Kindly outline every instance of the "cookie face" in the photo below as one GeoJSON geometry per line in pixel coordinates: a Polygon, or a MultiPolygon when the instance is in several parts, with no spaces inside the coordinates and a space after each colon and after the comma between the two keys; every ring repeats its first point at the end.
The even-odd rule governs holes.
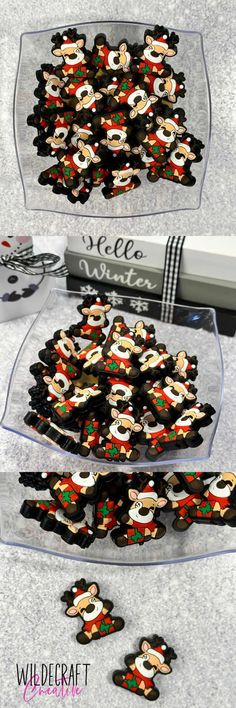
{"type": "Polygon", "coordinates": [[[71,587],[71,591],[66,591],[60,600],[67,603],[67,607],[65,614],[70,617],[80,617],[82,620],[82,626],[81,631],[77,634],[76,638],[79,643],[84,645],[89,643],[93,640],[100,639],[123,629],[124,625],[124,620],[120,617],[114,617],[110,614],[113,608],[113,603],[109,600],[103,600],[100,596],[99,585],[95,582],[87,582],[82,578],[71,587]]]}

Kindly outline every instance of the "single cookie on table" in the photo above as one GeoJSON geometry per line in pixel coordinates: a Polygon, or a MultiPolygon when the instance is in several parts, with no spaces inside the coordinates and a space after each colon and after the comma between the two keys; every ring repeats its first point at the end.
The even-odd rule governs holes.
{"type": "Polygon", "coordinates": [[[77,641],[84,646],[93,640],[97,640],[122,630],[124,626],[124,620],[120,617],[114,617],[111,613],[114,604],[108,599],[103,600],[100,596],[100,590],[98,585],[95,581],[87,582],[82,578],[74,583],[70,591],[66,591],[60,599],[67,604],[67,608],[65,614],[70,617],[75,617],[80,616],[83,622],[82,628],[76,636],[77,641]]]}
{"type": "Polygon", "coordinates": [[[178,658],[173,648],[168,646],[163,638],[157,635],[153,635],[152,637],[142,638],[139,643],[139,649],[138,653],[126,655],[124,660],[126,667],[122,670],[116,670],[113,674],[113,681],[116,685],[125,689],[137,695],[142,696],[150,701],[156,700],[159,696],[159,691],[154,683],[154,678],[157,673],[168,674],[172,672],[171,660],[178,658]]]}

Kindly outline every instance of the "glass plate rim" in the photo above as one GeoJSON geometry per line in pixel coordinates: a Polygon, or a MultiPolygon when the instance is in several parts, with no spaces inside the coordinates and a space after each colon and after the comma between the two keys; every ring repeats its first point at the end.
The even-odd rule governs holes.
{"type": "Polygon", "coordinates": [[[212,105],[209,76],[207,66],[204,48],[203,33],[198,30],[190,30],[167,27],[172,31],[180,32],[184,34],[198,35],[200,39],[201,50],[206,82],[209,115],[208,138],[206,147],[205,158],[202,177],[199,194],[199,201],[197,206],[193,207],[184,207],[173,209],[169,212],[166,210],[137,214],[116,216],[92,215],[87,213],[83,214],[82,213],[76,214],[72,211],[67,211],[33,207],[28,206],[23,174],[21,166],[16,137],[16,105],[17,89],[21,60],[24,37],[41,34],[50,31],[54,31],[63,29],[73,25],[80,27],[87,25],[103,24],[107,25],[111,24],[137,25],[145,27],[150,26],[154,26],[152,22],[148,23],[122,20],[92,20],[94,21],[74,22],[69,24],[21,33],[20,38],[19,52],[13,97],[13,132],[15,149],[20,176],[23,190],[24,204],[25,208],[29,211],[39,211],[52,213],[62,215],[75,216],[83,218],[102,219],[126,219],[155,216],[158,214],[163,214],[182,211],[195,211],[199,210],[201,206],[203,189],[205,181],[210,152],[212,133],[212,105]]]}
{"type": "Polygon", "coordinates": [[[21,542],[13,541],[5,541],[0,536],[0,544],[6,547],[22,548],[26,550],[30,550],[37,553],[44,553],[58,557],[62,557],[68,560],[71,560],[79,562],[89,563],[93,565],[99,565],[134,567],[158,566],[179,564],[193,561],[202,560],[206,558],[216,557],[221,555],[232,554],[236,553],[236,547],[231,549],[221,549],[219,550],[200,553],[163,560],[136,561],[112,560],[111,559],[107,560],[84,557],[80,554],[76,556],[69,553],[65,553],[51,549],[42,548],[21,542]]]}
{"type": "MultiPolygon", "coordinates": [[[[9,396],[14,375],[23,349],[32,329],[48,306],[48,302],[55,293],[63,294],[66,297],[72,295],[83,298],[82,294],[75,291],[66,290],[61,288],[52,288],[46,298],[40,310],[37,314],[24,337],[11,370],[7,388],[5,404],[2,416],[0,420],[0,427],[42,446],[52,452],[52,446],[39,438],[38,440],[31,437],[26,431],[24,432],[17,430],[9,425],[4,420],[7,413],[9,396]]],[[[210,458],[211,453],[214,440],[218,426],[223,403],[224,393],[224,364],[219,334],[217,325],[215,308],[210,307],[206,307],[190,306],[193,311],[206,311],[211,312],[214,329],[213,333],[219,357],[220,367],[220,387],[219,406],[214,419],[214,426],[209,439],[208,450],[208,454],[198,456],[195,461],[206,460],[210,458]]],[[[144,469],[149,467],[153,470],[158,466],[155,461],[151,462],[149,460],[135,463],[137,468],[144,469]]],[[[76,457],[71,453],[58,448],[53,447],[53,451],[64,456],[76,457]]],[[[161,461],[160,464],[167,465],[176,464],[176,458],[171,460],[161,461]]],[[[118,463],[113,463],[113,467],[119,471],[119,467],[124,467],[128,471],[129,464],[121,465],[118,463]]],[[[163,304],[161,300],[145,298],[145,301],[154,303],[163,304]]],[[[178,305],[177,303],[173,306],[182,309],[189,309],[189,305],[178,305]]],[[[122,299],[127,300],[134,299],[138,300],[140,298],[125,295],[122,299]]],[[[187,462],[186,458],[179,457],[178,464],[187,462]]],[[[97,464],[98,460],[90,459],[90,464],[97,464]]],[[[174,304],[166,302],[164,304],[174,304]]]]}

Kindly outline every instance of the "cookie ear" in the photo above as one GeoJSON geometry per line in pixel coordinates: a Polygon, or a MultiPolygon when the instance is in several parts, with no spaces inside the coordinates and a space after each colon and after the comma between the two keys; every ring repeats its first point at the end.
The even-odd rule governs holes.
{"type": "Polygon", "coordinates": [[[163,663],[163,664],[160,665],[159,670],[162,673],[166,674],[170,673],[172,669],[171,668],[168,664],[163,663]]]}
{"type": "Polygon", "coordinates": [[[59,48],[55,49],[52,50],[53,55],[58,56],[58,57],[63,55],[63,53],[61,49],[59,48]]]}
{"type": "Polygon", "coordinates": [[[76,608],[73,604],[72,606],[66,609],[65,614],[68,616],[73,617],[71,616],[76,616],[78,613],[76,608]]]}
{"type": "Polygon", "coordinates": [[[137,499],[138,495],[138,491],[134,489],[129,489],[128,494],[128,496],[131,501],[135,501],[137,499]]]}
{"type": "Polygon", "coordinates": [[[153,39],[153,36],[149,35],[146,35],[145,40],[148,45],[151,45],[153,41],[154,37],[153,39]]]}
{"type": "Polygon", "coordinates": [[[98,585],[96,583],[92,583],[88,588],[88,592],[92,593],[90,594],[94,596],[98,594],[99,594],[99,592],[98,585]]]}
{"type": "Polygon", "coordinates": [[[149,642],[145,639],[143,640],[142,641],[142,642],[140,646],[141,651],[144,653],[148,651],[148,648],[149,650],[151,646],[149,642]]]}
{"type": "MultiPolygon", "coordinates": [[[[120,333],[115,331],[112,336],[113,340],[117,341],[120,337],[120,333]]],[[[111,173],[114,174],[114,172],[111,173]]]]}
{"type": "Polygon", "coordinates": [[[82,48],[83,47],[85,43],[83,38],[81,38],[77,40],[76,43],[78,47],[78,48],[82,48]]]}
{"type": "Polygon", "coordinates": [[[117,409],[113,408],[111,410],[111,416],[113,419],[117,419],[119,416],[119,411],[117,409]]]}
{"type": "Polygon", "coordinates": [[[175,56],[176,52],[174,49],[168,48],[168,50],[166,52],[166,56],[175,56]]]}
{"type": "Polygon", "coordinates": [[[123,52],[125,52],[127,50],[127,46],[126,42],[122,42],[122,43],[118,45],[119,50],[123,52]]]}
{"type": "Polygon", "coordinates": [[[45,376],[44,375],[43,380],[47,385],[50,385],[51,381],[52,383],[52,378],[49,376],[45,376]]]}

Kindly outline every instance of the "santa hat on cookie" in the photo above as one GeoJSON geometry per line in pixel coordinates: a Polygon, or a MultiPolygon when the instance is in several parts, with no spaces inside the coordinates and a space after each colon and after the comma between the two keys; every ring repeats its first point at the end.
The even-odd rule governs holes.
{"type": "Polygon", "coordinates": [[[122,418],[126,419],[132,422],[133,423],[135,423],[134,412],[133,414],[133,409],[130,405],[129,407],[125,408],[125,410],[120,414],[122,418]]]}
{"type": "MultiPolygon", "coordinates": [[[[134,342],[134,334],[131,332],[127,332],[123,335],[121,334],[119,338],[121,340],[127,342],[134,342]]],[[[128,162],[126,165],[126,167],[130,166],[128,162]]]]}
{"type": "Polygon", "coordinates": [[[63,35],[63,45],[62,43],[61,48],[62,50],[67,48],[69,47],[78,49],[78,46],[76,42],[72,42],[70,38],[66,35],[63,35]]]}
{"type": "Polygon", "coordinates": [[[167,119],[167,122],[174,126],[174,127],[176,130],[179,126],[180,118],[178,113],[175,113],[172,117],[167,119]]]}
{"type": "Polygon", "coordinates": [[[158,38],[153,40],[153,42],[152,42],[154,46],[158,46],[158,45],[164,48],[164,49],[168,49],[168,42],[166,41],[167,39],[167,35],[165,34],[161,35],[163,36],[158,37],[158,38]]]}
{"type": "Polygon", "coordinates": [[[150,480],[145,486],[142,492],[139,493],[138,498],[141,499],[147,498],[151,498],[157,502],[158,496],[155,490],[154,489],[154,481],[152,480],[150,480]]]}
{"type": "Polygon", "coordinates": [[[74,586],[76,587],[72,587],[72,591],[74,595],[73,604],[75,606],[77,606],[80,602],[80,601],[84,599],[84,598],[91,597],[91,593],[83,588],[78,587],[74,586]]]}
{"type": "Polygon", "coordinates": [[[165,652],[167,648],[168,647],[164,644],[162,645],[158,645],[149,649],[148,648],[148,653],[157,657],[159,660],[161,664],[165,663],[165,652]]]}
{"type": "Polygon", "coordinates": [[[190,142],[191,144],[191,139],[190,137],[186,137],[182,139],[181,140],[178,144],[178,148],[180,145],[184,145],[184,146],[187,150],[189,152],[191,151],[191,147],[190,142]]]}
{"type": "MultiPolygon", "coordinates": [[[[97,297],[96,300],[96,302],[90,306],[90,310],[93,310],[98,308],[102,310],[103,311],[105,311],[105,308],[103,303],[102,302],[100,297],[97,297]]],[[[99,144],[95,143],[95,147],[96,146],[99,144]]]]}

